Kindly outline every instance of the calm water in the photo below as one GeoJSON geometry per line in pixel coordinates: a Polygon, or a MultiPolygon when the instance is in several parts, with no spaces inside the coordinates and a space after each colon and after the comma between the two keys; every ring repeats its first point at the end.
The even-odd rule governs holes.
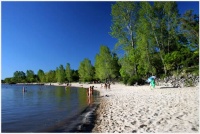
{"type": "Polygon", "coordinates": [[[62,125],[67,125],[71,124],[78,115],[90,104],[95,100],[95,96],[89,101],[86,93],[86,89],[80,88],[71,87],[66,89],[64,87],[54,86],[24,85],[4,85],[4,83],[1,87],[2,107],[2,113],[1,117],[2,127],[2,132],[43,132],[54,131],[51,129],[56,129],[62,125]],[[27,92],[23,93],[21,89],[26,86],[27,92]]]}

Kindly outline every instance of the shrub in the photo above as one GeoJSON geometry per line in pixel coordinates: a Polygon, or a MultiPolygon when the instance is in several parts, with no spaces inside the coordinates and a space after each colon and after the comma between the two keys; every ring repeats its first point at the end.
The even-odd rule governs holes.
{"type": "Polygon", "coordinates": [[[133,76],[127,79],[126,80],[126,84],[129,85],[133,85],[137,83],[139,85],[144,85],[145,84],[145,80],[144,80],[139,76],[133,76]]]}

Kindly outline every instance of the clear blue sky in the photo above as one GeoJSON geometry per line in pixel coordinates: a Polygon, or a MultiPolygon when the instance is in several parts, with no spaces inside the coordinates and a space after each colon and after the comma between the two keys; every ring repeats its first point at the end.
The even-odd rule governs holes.
{"type": "MultiPolygon", "coordinates": [[[[2,53],[1,58],[2,62],[1,65],[1,79],[4,79],[8,77],[12,77],[15,71],[20,71],[33,70],[36,75],[39,68],[46,72],[57,69],[55,68],[62,64],[65,68],[66,63],[70,63],[72,69],[78,69],[80,63],[85,58],[89,58],[94,65],[95,56],[99,51],[100,45],[107,45],[112,50],[117,40],[113,38],[109,35],[111,24],[111,5],[115,2],[2,2],[2,40],[1,49],[2,53]]],[[[194,9],[195,13],[199,13],[199,1],[195,2],[178,2],[179,10],[182,13],[189,9],[194,9]]]]}

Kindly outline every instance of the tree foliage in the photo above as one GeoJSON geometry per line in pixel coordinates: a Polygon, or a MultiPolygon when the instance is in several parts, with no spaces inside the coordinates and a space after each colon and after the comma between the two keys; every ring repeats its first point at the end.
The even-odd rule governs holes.
{"type": "Polygon", "coordinates": [[[51,70],[45,74],[46,82],[56,82],[56,72],[53,70],[51,70]]]}
{"type": "Polygon", "coordinates": [[[59,68],[56,69],[56,72],[57,82],[62,83],[66,82],[65,81],[65,70],[62,64],[61,66],[60,64],[59,68]]]}
{"type": "Polygon", "coordinates": [[[65,69],[66,76],[66,80],[69,82],[73,81],[72,80],[72,71],[70,67],[70,64],[68,62],[66,65],[66,71],[65,69]]]}
{"type": "Polygon", "coordinates": [[[188,10],[188,12],[187,10],[180,19],[181,23],[181,33],[183,34],[187,41],[187,43],[191,48],[196,50],[199,49],[199,16],[195,14],[194,15],[192,10],[188,10]]]}
{"type": "Polygon", "coordinates": [[[121,58],[120,62],[122,67],[120,70],[120,74],[124,76],[125,77],[126,73],[128,76],[130,72],[131,74],[129,75],[137,75],[137,61],[138,57],[136,50],[137,45],[136,42],[136,35],[137,23],[138,19],[139,3],[135,2],[115,2],[117,3],[112,6],[112,10],[111,14],[112,16],[112,20],[111,33],[110,31],[111,36],[118,39],[118,41],[115,46],[116,48],[117,49],[122,48],[120,49],[124,50],[124,58],[121,58]]]}
{"type": "Polygon", "coordinates": [[[104,80],[113,78],[117,77],[119,73],[118,74],[119,70],[118,59],[117,55],[115,54],[112,55],[108,47],[103,45],[100,47],[100,51],[99,54],[96,55],[95,68],[95,74],[96,78],[101,79],[99,80],[104,80]]]}
{"type": "Polygon", "coordinates": [[[26,82],[26,76],[24,72],[22,71],[18,71],[14,72],[13,78],[13,82],[18,83],[22,83],[26,82]]]}
{"type": "Polygon", "coordinates": [[[198,16],[192,14],[192,11],[188,11],[184,14],[182,19],[179,13],[176,2],[154,2],[152,5],[148,2],[116,2],[112,7],[112,11],[111,13],[112,17],[111,36],[117,39],[118,41],[115,46],[119,48],[124,51],[124,55],[119,59],[121,66],[120,73],[123,79],[123,80],[127,82],[139,77],[148,77],[148,75],[161,74],[167,74],[176,69],[180,69],[185,66],[191,66],[196,64],[198,59],[198,46],[199,34],[198,36],[199,23],[198,16]],[[195,52],[191,51],[195,50],[195,52]]]}
{"type": "Polygon", "coordinates": [[[72,81],[77,82],[79,81],[79,77],[78,70],[72,70],[72,81]]]}
{"type": "Polygon", "coordinates": [[[44,83],[46,81],[45,78],[45,74],[43,70],[39,69],[37,73],[38,79],[39,77],[39,82],[44,83]]]}
{"type": "Polygon", "coordinates": [[[79,78],[79,80],[83,82],[87,82],[92,80],[94,76],[94,67],[92,65],[90,60],[86,58],[80,63],[80,64],[78,71],[80,80],[79,78]]]}
{"type": "Polygon", "coordinates": [[[34,71],[30,70],[27,70],[26,73],[26,78],[27,82],[32,83],[37,81],[35,76],[34,71]]]}

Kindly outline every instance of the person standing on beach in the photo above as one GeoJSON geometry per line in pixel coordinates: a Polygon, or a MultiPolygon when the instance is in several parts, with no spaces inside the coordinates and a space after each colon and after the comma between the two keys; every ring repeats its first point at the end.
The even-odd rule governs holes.
{"type": "Polygon", "coordinates": [[[110,83],[107,84],[108,89],[110,89],[110,83]]]}
{"type": "Polygon", "coordinates": [[[105,82],[104,87],[107,91],[107,84],[105,82]]]}
{"type": "Polygon", "coordinates": [[[156,76],[152,76],[148,78],[147,81],[149,84],[150,82],[150,87],[151,89],[155,88],[155,80],[156,76]]]}
{"type": "Polygon", "coordinates": [[[88,98],[89,97],[91,97],[92,93],[92,87],[90,86],[87,91],[88,98]]]}
{"type": "Polygon", "coordinates": [[[151,90],[152,89],[156,88],[155,87],[155,79],[152,79],[150,83],[151,90]]]}

